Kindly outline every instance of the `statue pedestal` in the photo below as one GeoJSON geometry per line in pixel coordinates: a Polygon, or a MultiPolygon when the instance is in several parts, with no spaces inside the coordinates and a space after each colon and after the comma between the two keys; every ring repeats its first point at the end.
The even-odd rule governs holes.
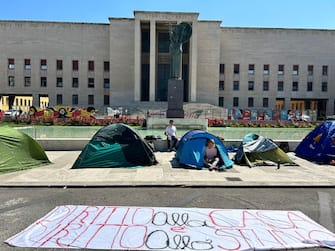
{"type": "Polygon", "coordinates": [[[183,96],[184,90],[183,92],[184,81],[179,79],[169,79],[168,82],[168,108],[166,116],[168,118],[184,118],[183,101],[183,96]]]}

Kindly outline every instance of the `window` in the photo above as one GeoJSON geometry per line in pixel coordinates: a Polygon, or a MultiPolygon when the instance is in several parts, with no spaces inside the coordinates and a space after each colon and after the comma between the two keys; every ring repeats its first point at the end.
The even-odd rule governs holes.
{"type": "Polygon", "coordinates": [[[13,58],[9,58],[8,61],[8,69],[15,69],[15,63],[13,58]]]}
{"type": "Polygon", "coordinates": [[[141,43],[141,51],[145,53],[149,53],[150,51],[150,35],[149,31],[142,30],[141,37],[142,42],[141,43]]]}
{"type": "Polygon", "coordinates": [[[292,91],[298,91],[298,83],[299,82],[296,81],[292,82],[292,91]]]}
{"type": "Polygon", "coordinates": [[[248,75],[254,75],[255,67],[254,69],[254,64],[249,64],[248,71],[248,75]]]}
{"type": "Polygon", "coordinates": [[[79,86],[79,79],[77,78],[72,78],[72,87],[74,88],[78,88],[79,86]]]}
{"type": "Polygon", "coordinates": [[[110,66],[109,61],[104,61],[104,72],[109,72],[110,70],[110,66]]]}
{"type": "Polygon", "coordinates": [[[252,97],[248,97],[248,107],[253,107],[254,105],[254,98],[252,97]]]}
{"type": "Polygon", "coordinates": [[[56,82],[56,87],[63,87],[63,78],[61,77],[57,77],[56,82]]]}
{"type": "Polygon", "coordinates": [[[284,75],[284,65],[278,65],[278,75],[284,75]]]}
{"type": "Polygon", "coordinates": [[[41,77],[40,82],[41,87],[47,87],[47,78],[45,77],[41,77]]]}
{"type": "Polygon", "coordinates": [[[72,63],[72,71],[78,71],[79,69],[79,61],[77,60],[73,60],[72,63]]]}
{"type": "Polygon", "coordinates": [[[220,107],[224,107],[224,97],[220,96],[219,99],[219,105],[220,107]]]}
{"type": "Polygon", "coordinates": [[[94,95],[88,95],[88,105],[94,105],[94,95]]]}
{"type": "Polygon", "coordinates": [[[240,64],[234,64],[234,68],[233,73],[235,74],[239,74],[240,69],[238,68],[240,68],[239,65],[240,64]]]}
{"type": "Polygon", "coordinates": [[[264,64],[263,67],[263,75],[269,75],[269,64],[264,64]]]}
{"type": "Polygon", "coordinates": [[[269,91],[269,81],[263,81],[263,91],[269,91]]]}
{"type": "Polygon", "coordinates": [[[313,67],[314,69],[313,65],[308,65],[307,69],[308,67],[307,71],[308,69],[308,75],[311,76],[313,75],[313,67]]]}
{"type": "Polygon", "coordinates": [[[254,81],[248,81],[248,89],[249,91],[253,91],[254,89],[254,81]]]}
{"type": "Polygon", "coordinates": [[[323,76],[327,76],[328,74],[328,66],[327,65],[323,65],[322,68],[322,74],[323,76]]]}
{"type": "Polygon", "coordinates": [[[59,71],[63,70],[63,61],[61,60],[57,60],[56,63],[56,70],[59,71]]]}
{"type": "Polygon", "coordinates": [[[56,97],[56,104],[58,105],[62,105],[63,103],[63,98],[62,94],[57,94],[56,97]]]}
{"type": "Polygon", "coordinates": [[[88,78],[88,88],[94,88],[94,78],[88,78]]]}
{"type": "Polygon", "coordinates": [[[41,59],[40,62],[40,69],[43,70],[47,70],[47,60],[45,59],[41,59]]]}
{"type": "Polygon", "coordinates": [[[269,99],[267,98],[263,98],[263,107],[268,107],[269,105],[269,99]]]}
{"type": "Polygon", "coordinates": [[[220,64],[219,71],[220,69],[220,74],[224,74],[225,69],[225,65],[224,64],[220,64]]]}
{"type": "Polygon", "coordinates": [[[277,90],[278,91],[284,91],[284,82],[282,81],[278,81],[277,90]]]}
{"type": "Polygon", "coordinates": [[[307,82],[307,90],[308,92],[312,92],[313,90],[313,82],[307,82]]]}
{"type": "Polygon", "coordinates": [[[321,87],[321,91],[323,92],[327,92],[327,88],[328,90],[327,86],[328,86],[327,82],[322,82],[321,87]]]}
{"type": "Polygon", "coordinates": [[[13,86],[11,87],[15,86],[15,77],[13,76],[9,76],[8,79],[8,86],[13,86]]]}
{"type": "Polygon", "coordinates": [[[109,96],[110,95],[104,95],[104,105],[106,106],[110,105],[109,96]]]}
{"type": "Polygon", "coordinates": [[[233,84],[233,89],[234,91],[238,91],[239,89],[239,81],[234,81],[233,84]]]}
{"type": "Polygon", "coordinates": [[[26,70],[30,70],[31,68],[31,63],[30,59],[24,59],[24,69],[26,70]]]}
{"type": "Polygon", "coordinates": [[[31,77],[25,77],[24,80],[24,86],[29,87],[27,86],[31,86],[31,77]]]}
{"type": "Polygon", "coordinates": [[[94,61],[90,60],[89,62],[88,60],[88,71],[94,71],[94,61]]]}
{"type": "Polygon", "coordinates": [[[77,94],[73,94],[75,95],[72,95],[72,105],[78,105],[79,101],[78,103],[79,99],[77,94]]]}
{"type": "Polygon", "coordinates": [[[299,65],[293,65],[292,71],[292,75],[299,75],[299,65]]]}
{"type": "Polygon", "coordinates": [[[219,81],[219,90],[222,91],[224,90],[224,81],[219,81]]]}
{"type": "Polygon", "coordinates": [[[170,36],[168,32],[159,32],[158,35],[158,52],[161,53],[169,53],[170,43],[170,36]]]}
{"type": "Polygon", "coordinates": [[[105,78],[104,81],[104,89],[109,89],[110,87],[110,79],[109,78],[105,78]]]}
{"type": "Polygon", "coordinates": [[[233,97],[233,105],[234,107],[238,107],[239,105],[239,98],[237,97],[233,97]]]}

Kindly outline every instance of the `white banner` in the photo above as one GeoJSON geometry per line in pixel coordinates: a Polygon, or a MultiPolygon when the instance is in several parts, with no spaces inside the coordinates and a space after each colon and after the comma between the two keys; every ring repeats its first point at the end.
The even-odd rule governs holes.
{"type": "Polygon", "coordinates": [[[57,207],[45,216],[34,223],[21,232],[5,241],[10,245],[22,247],[47,248],[81,248],[119,250],[228,250],[275,250],[323,246],[335,249],[335,234],[329,231],[299,211],[247,210],[188,208],[131,207],[105,206],[87,206],[66,205],[57,207]]]}

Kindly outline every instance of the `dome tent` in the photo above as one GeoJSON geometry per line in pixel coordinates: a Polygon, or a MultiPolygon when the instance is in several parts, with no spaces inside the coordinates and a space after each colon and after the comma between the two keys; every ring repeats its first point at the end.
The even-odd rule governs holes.
{"type": "Polygon", "coordinates": [[[41,146],[32,138],[28,135],[18,130],[8,126],[0,126],[0,172],[11,172],[21,170],[28,169],[39,166],[51,163],[41,146]]]}
{"type": "Polygon", "coordinates": [[[303,158],[307,160],[322,164],[322,163],[329,164],[333,160],[335,160],[335,121],[327,121],[321,124],[315,128],[308,134],[306,136],[298,145],[295,150],[295,154],[299,157],[303,158]]]}
{"type": "Polygon", "coordinates": [[[71,168],[95,168],[104,167],[108,168],[113,167],[124,167],[145,166],[152,165],[157,163],[155,156],[152,149],[131,127],[121,123],[112,124],[99,129],[84,148],[71,168]]]}
{"type": "Polygon", "coordinates": [[[204,168],[204,156],[206,145],[207,139],[213,139],[215,143],[221,158],[222,162],[219,168],[224,169],[232,168],[233,164],[233,161],[229,159],[227,151],[224,145],[220,139],[216,136],[210,133],[200,130],[191,130],[183,135],[179,142],[177,151],[175,156],[179,164],[200,169],[204,168]]]}
{"type": "Polygon", "coordinates": [[[253,133],[250,133],[245,135],[233,159],[236,164],[246,164],[250,167],[266,163],[267,161],[279,164],[289,164],[296,165],[283,150],[270,139],[264,137],[253,133]]]}

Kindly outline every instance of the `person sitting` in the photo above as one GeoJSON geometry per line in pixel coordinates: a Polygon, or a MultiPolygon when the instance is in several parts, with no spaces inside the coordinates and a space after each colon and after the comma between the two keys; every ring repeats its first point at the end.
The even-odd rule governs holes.
{"type": "Polygon", "coordinates": [[[168,125],[165,130],[164,133],[167,137],[168,151],[171,151],[172,148],[175,152],[178,141],[176,130],[177,130],[174,124],[174,121],[172,120],[170,120],[168,125]],[[172,142],[172,146],[171,144],[172,142]]]}
{"type": "Polygon", "coordinates": [[[220,159],[218,150],[213,139],[208,139],[206,143],[206,145],[204,157],[204,166],[208,168],[210,171],[215,170],[219,170],[219,165],[220,159]]]}

